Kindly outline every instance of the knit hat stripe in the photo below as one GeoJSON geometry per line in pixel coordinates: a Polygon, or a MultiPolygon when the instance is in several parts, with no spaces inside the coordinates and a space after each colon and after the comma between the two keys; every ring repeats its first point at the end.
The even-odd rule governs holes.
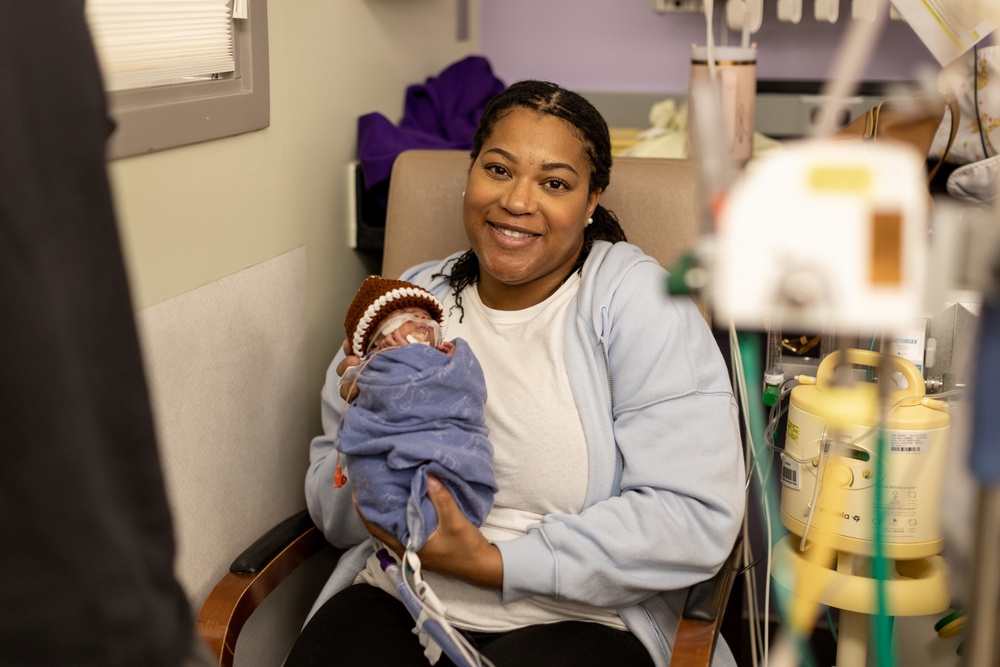
{"type": "Polygon", "coordinates": [[[374,333],[373,328],[391,311],[407,307],[419,307],[428,311],[439,324],[444,335],[445,321],[443,304],[427,290],[402,281],[390,281],[374,276],[365,281],[349,311],[346,323],[353,353],[359,357],[364,357],[368,352],[367,348],[374,333]],[[358,320],[354,319],[360,307],[366,299],[373,299],[358,320]],[[375,297],[377,291],[394,283],[402,286],[393,288],[375,297]]]}

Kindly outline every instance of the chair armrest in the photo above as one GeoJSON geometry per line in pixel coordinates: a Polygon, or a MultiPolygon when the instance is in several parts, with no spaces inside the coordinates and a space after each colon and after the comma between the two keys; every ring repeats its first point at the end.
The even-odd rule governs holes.
{"type": "Polygon", "coordinates": [[[693,586],[689,590],[676,635],[670,663],[670,667],[710,667],[723,616],[740,563],[742,535],[736,541],[729,555],[718,572],[711,578],[693,586]]]}
{"type": "Polygon", "coordinates": [[[206,643],[221,667],[232,667],[237,638],[246,621],[269,594],[298,566],[328,545],[322,533],[315,527],[307,511],[303,510],[276,525],[236,558],[227,574],[222,577],[205,600],[196,620],[196,631],[206,643]]]}
{"type": "MultiPolygon", "coordinates": [[[[237,639],[245,623],[256,609],[279,584],[302,563],[329,545],[312,521],[307,511],[303,510],[278,524],[257,540],[234,560],[229,572],[218,582],[203,604],[196,620],[196,629],[221,667],[232,667],[237,639]]],[[[689,590],[675,639],[670,666],[675,667],[710,667],[722,618],[739,564],[742,539],[738,538],[726,561],[715,576],[694,586],[689,590]]]]}

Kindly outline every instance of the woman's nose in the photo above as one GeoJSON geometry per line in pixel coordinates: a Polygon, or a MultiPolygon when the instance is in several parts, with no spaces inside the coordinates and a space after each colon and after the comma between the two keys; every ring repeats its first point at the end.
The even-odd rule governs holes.
{"type": "Polygon", "coordinates": [[[514,214],[521,215],[534,212],[536,202],[534,196],[532,184],[526,180],[518,179],[510,181],[502,199],[501,204],[509,211],[514,214]]]}

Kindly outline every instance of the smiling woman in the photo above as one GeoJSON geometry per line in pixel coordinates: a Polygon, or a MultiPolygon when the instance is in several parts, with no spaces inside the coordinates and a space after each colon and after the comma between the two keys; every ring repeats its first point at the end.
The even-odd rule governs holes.
{"type": "MultiPolygon", "coordinates": [[[[626,239],[616,218],[599,203],[612,178],[608,126],[593,106],[577,94],[547,82],[525,81],[510,86],[491,101],[476,130],[462,213],[470,250],[404,271],[403,279],[424,287],[443,303],[448,338],[465,340],[481,363],[487,391],[484,412],[499,490],[481,527],[467,520],[444,485],[427,485],[439,522],[418,553],[426,580],[447,608],[449,621],[494,665],[666,665],[686,588],[713,575],[729,553],[744,515],[743,467],[736,409],[723,360],[704,318],[689,299],[665,294],[665,270],[626,239]]],[[[334,545],[356,547],[342,559],[285,664],[290,667],[339,661],[354,664],[376,657],[393,665],[428,664],[410,617],[373,552],[369,533],[353,502],[351,484],[334,490],[339,419],[353,397],[338,387],[341,376],[360,359],[340,353],[331,364],[323,395],[326,432],[312,441],[305,491],[312,518],[334,545]]],[[[716,665],[735,665],[726,646],[715,651],[716,665]]]]}
{"type": "Polygon", "coordinates": [[[466,191],[464,214],[466,232],[474,248],[460,260],[453,273],[458,294],[464,282],[480,278],[480,262],[490,262],[484,270],[486,286],[480,281],[479,292],[487,291],[502,311],[532,306],[551,294],[573,270],[580,268],[593,241],[604,240],[613,243],[627,240],[614,215],[599,205],[599,196],[610,180],[611,159],[609,130],[602,116],[591,104],[578,95],[544,82],[528,81],[517,83],[495,99],[484,114],[474,138],[472,167],[466,191]],[[511,238],[521,233],[540,236],[539,242],[512,246],[503,242],[490,250],[489,231],[511,238]],[[503,262],[512,273],[496,275],[488,266],[503,262]],[[497,184],[492,190],[483,186],[481,195],[474,188],[485,181],[497,184]],[[528,219],[535,229],[517,227],[528,219]],[[487,206],[498,218],[484,217],[487,206]],[[502,289],[504,283],[520,287],[514,290],[502,289]],[[516,265],[528,273],[518,276],[516,265]]]}
{"type": "Polygon", "coordinates": [[[539,303],[554,292],[569,274],[581,252],[585,228],[597,205],[601,189],[590,190],[590,171],[586,155],[570,124],[562,119],[520,107],[500,120],[473,165],[468,181],[464,203],[465,229],[481,268],[479,294],[486,306],[502,310],[515,310],[539,303]]]}

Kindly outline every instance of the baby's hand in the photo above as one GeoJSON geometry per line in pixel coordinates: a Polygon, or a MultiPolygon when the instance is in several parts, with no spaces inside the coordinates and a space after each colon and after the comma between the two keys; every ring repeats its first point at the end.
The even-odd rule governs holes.
{"type": "Polygon", "coordinates": [[[356,398],[359,392],[353,380],[357,372],[350,373],[349,368],[357,368],[360,364],[360,357],[353,355],[349,341],[345,339],[343,346],[346,358],[339,363],[337,370],[338,374],[341,378],[340,388],[340,395],[345,401],[350,402],[356,398]]]}
{"type": "Polygon", "coordinates": [[[379,337],[374,345],[374,349],[379,350],[383,350],[391,348],[403,346],[409,344],[401,328],[399,328],[386,335],[379,337]]]}
{"type": "Polygon", "coordinates": [[[454,342],[449,341],[445,341],[438,345],[437,349],[443,352],[449,356],[449,357],[453,355],[455,348],[454,342]]]}

